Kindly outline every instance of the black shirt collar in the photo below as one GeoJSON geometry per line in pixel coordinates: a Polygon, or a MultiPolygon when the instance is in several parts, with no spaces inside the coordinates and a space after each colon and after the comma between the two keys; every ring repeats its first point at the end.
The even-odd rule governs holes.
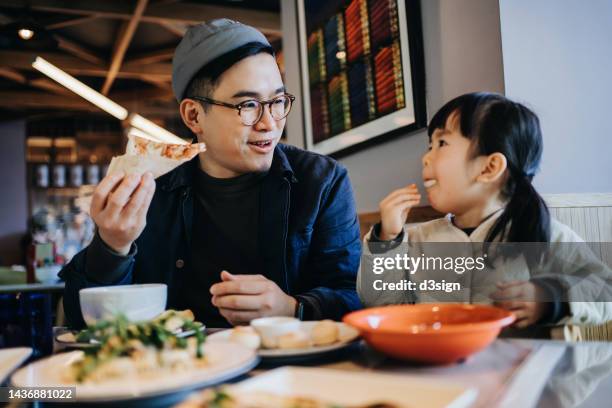
{"type": "Polygon", "coordinates": [[[247,173],[236,177],[228,178],[217,178],[209,175],[198,167],[193,170],[195,172],[193,185],[197,192],[205,194],[211,193],[218,194],[230,194],[237,193],[249,190],[260,184],[261,181],[269,172],[259,172],[247,173]]]}

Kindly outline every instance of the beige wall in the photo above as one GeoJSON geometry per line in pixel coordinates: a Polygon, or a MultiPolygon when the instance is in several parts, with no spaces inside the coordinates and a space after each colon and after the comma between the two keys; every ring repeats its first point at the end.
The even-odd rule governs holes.
{"type": "MultiPolygon", "coordinates": [[[[421,2],[422,11],[428,118],[448,100],[463,93],[474,91],[490,91],[504,93],[498,0],[426,0],[421,2]]],[[[375,211],[378,207],[378,202],[390,191],[409,183],[421,181],[421,169],[420,158],[427,146],[427,137],[424,130],[413,134],[401,136],[393,140],[345,157],[339,160],[348,168],[354,189],[359,212],[375,211]]],[[[294,2],[283,1],[281,19],[286,69],[286,81],[289,90],[299,96],[300,86],[294,2]]],[[[298,146],[303,147],[301,103],[299,103],[289,116],[287,127],[289,142],[298,146]]]]}
{"type": "Polygon", "coordinates": [[[506,92],[509,97],[523,101],[533,108],[540,118],[543,132],[544,149],[541,173],[534,179],[536,188],[543,193],[612,193],[612,166],[610,140],[612,133],[612,123],[610,119],[610,92],[612,88],[612,0],[575,1],[571,0],[500,0],[500,15],[506,92]]]}

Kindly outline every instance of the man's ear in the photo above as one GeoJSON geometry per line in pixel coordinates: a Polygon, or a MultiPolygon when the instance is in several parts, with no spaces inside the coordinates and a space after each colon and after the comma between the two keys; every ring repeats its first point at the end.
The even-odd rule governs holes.
{"type": "Polygon", "coordinates": [[[179,108],[180,115],[184,123],[194,134],[198,135],[202,133],[202,128],[201,126],[203,118],[203,111],[201,105],[197,102],[192,99],[186,98],[181,101],[179,108]]]}
{"type": "Polygon", "coordinates": [[[496,152],[486,157],[482,168],[480,173],[477,178],[477,181],[486,183],[490,183],[498,180],[504,175],[507,168],[507,161],[506,157],[502,153],[496,152]]]}

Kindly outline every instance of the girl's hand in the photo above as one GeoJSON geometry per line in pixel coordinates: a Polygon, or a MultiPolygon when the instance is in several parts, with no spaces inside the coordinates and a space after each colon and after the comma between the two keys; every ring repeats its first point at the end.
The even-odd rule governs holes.
{"type": "Polygon", "coordinates": [[[516,320],[513,326],[520,328],[525,328],[540,321],[547,311],[549,304],[538,300],[544,298],[543,289],[534,283],[527,281],[514,281],[510,282],[501,282],[497,284],[498,290],[489,296],[494,300],[494,304],[505,309],[513,312],[516,316],[516,320]]]}
{"type": "Polygon", "coordinates": [[[421,196],[418,191],[416,184],[411,184],[406,187],[396,190],[391,193],[380,202],[379,206],[381,217],[381,224],[380,239],[385,240],[391,240],[401,233],[403,226],[412,207],[416,206],[421,201],[421,196]]]}

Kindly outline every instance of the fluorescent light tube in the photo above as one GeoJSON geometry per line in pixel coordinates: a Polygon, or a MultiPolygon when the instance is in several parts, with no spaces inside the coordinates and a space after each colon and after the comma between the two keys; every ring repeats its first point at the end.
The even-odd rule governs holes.
{"type": "Polygon", "coordinates": [[[125,120],[128,116],[128,111],[124,108],[105,96],[91,88],[39,56],[31,65],[36,69],[48,76],[52,79],[69,89],[101,109],[120,120],[125,120]]]}
{"type": "MultiPolygon", "coordinates": [[[[128,118],[128,111],[124,108],[105,96],[84,84],[64,71],[40,57],[36,57],[32,65],[33,67],[103,110],[122,121],[128,118]]],[[[148,135],[148,137],[164,143],[179,144],[189,144],[186,140],[182,139],[151,121],[137,114],[133,113],[129,118],[130,125],[141,130],[148,135]]]]}
{"type": "Polygon", "coordinates": [[[129,118],[129,124],[134,127],[141,130],[151,136],[160,141],[164,143],[177,144],[188,144],[189,142],[177,136],[163,128],[159,126],[153,122],[137,114],[132,113],[129,118]]]}
{"type": "Polygon", "coordinates": [[[141,138],[142,138],[156,142],[162,142],[162,141],[155,137],[139,129],[134,127],[130,127],[127,131],[127,135],[130,136],[135,136],[141,138]]]}

